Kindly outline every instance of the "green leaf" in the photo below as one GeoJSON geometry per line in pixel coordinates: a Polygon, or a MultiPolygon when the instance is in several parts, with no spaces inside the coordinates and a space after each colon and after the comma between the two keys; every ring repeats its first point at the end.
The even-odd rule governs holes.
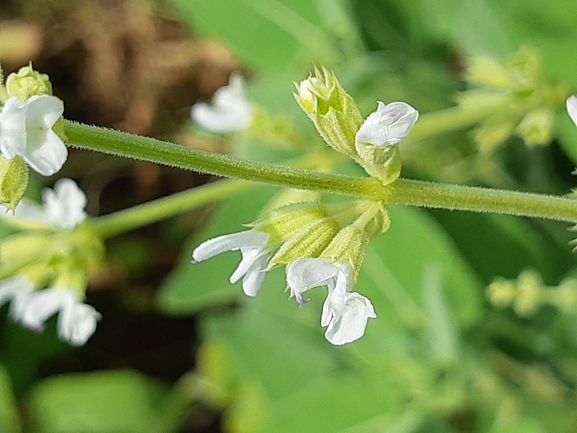
{"type": "Polygon", "coordinates": [[[8,371],[0,363],[0,432],[11,433],[17,433],[21,431],[21,426],[15,399],[12,392],[12,388],[8,371]]]}
{"type": "Polygon", "coordinates": [[[309,0],[211,0],[177,0],[176,2],[180,9],[188,15],[200,31],[215,35],[224,39],[238,54],[242,60],[252,67],[265,72],[286,74],[287,68],[294,64],[295,59],[300,57],[306,52],[314,52],[317,56],[311,54],[309,60],[321,58],[331,51],[327,44],[323,33],[317,26],[320,20],[315,4],[309,0]]]}
{"type": "Polygon", "coordinates": [[[323,377],[311,382],[298,391],[275,403],[269,422],[258,433],[278,433],[301,432],[330,433],[345,432],[349,433],[410,432],[420,424],[420,416],[412,412],[403,416],[398,407],[398,397],[383,378],[360,374],[337,374],[330,377],[323,377]]]}
{"type": "Polygon", "coordinates": [[[63,375],[45,379],[38,383],[31,393],[28,408],[31,419],[32,431],[40,433],[78,433],[118,433],[137,433],[156,432],[155,425],[164,416],[158,410],[163,398],[167,396],[167,387],[136,372],[130,371],[105,371],[92,373],[63,375]]]}

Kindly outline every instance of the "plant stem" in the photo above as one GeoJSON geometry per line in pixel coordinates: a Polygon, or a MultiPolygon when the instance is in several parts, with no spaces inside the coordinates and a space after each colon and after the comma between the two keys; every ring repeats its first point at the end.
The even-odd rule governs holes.
{"type": "Polygon", "coordinates": [[[104,238],[110,237],[149,224],[166,219],[206,204],[211,203],[254,187],[259,184],[235,179],[228,179],[197,187],[120,211],[93,219],[93,226],[97,234],[104,238]]]}
{"type": "Polygon", "coordinates": [[[109,154],[141,160],[228,177],[238,178],[294,188],[361,197],[376,200],[382,200],[386,198],[388,191],[377,179],[353,177],[293,168],[282,165],[240,160],[231,156],[200,150],[155,139],[77,123],[65,120],[65,133],[68,138],[68,144],[78,148],[89,149],[109,154]]]}
{"type": "MultiPolygon", "coordinates": [[[[66,121],[65,130],[71,145],[117,155],[230,177],[288,187],[353,196],[378,202],[480,212],[490,212],[567,221],[577,223],[577,200],[569,198],[465,186],[449,185],[402,179],[387,187],[374,178],[353,177],[288,167],[284,165],[245,161],[230,156],[203,151],[158,140],[66,121]]],[[[215,201],[251,187],[254,184],[229,180],[204,186],[96,219],[95,223],[99,233],[106,237],[169,217],[209,202],[215,201]]],[[[315,155],[301,161],[300,166],[314,166],[315,155]]]]}
{"type": "Polygon", "coordinates": [[[577,223],[577,200],[564,197],[537,194],[503,190],[442,184],[404,179],[399,179],[396,183],[389,202],[406,205],[479,212],[491,212],[521,216],[536,217],[577,223]]]}

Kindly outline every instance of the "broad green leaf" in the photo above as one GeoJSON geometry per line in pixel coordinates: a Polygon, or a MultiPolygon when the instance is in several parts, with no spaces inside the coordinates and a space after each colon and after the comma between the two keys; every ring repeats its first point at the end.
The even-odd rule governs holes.
{"type": "Polygon", "coordinates": [[[8,371],[0,363],[0,431],[7,433],[17,433],[21,431],[21,426],[15,399],[12,393],[12,387],[8,371]]]}
{"type": "Polygon", "coordinates": [[[194,26],[204,33],[211,34],[223,39],[236,51],[243,62],[260,71],[285,74],[288,68],[294,64],[296,60],[306,54],[310,62],[325,57],[332,51],[323,32],[319,28],[320,19],[314,3],[309,0],[211,0],[177,0],[176,4],[189,16],[194,26]]]}
{"type": "Polygon", "coordinates": [[[420,417],[415,413],[408,413],[404,416],[398,407],[398,396],[386,380],[361,373],[357,374],[344,374],[340,373],[312,381],[298,391],[275,403],[269,421],[258,433],[287,433],[291,432],[316,433],[374,433],[386,431],[409,432],[419,425],[420,417]]]}
{"type": "Polygon", "coordinates": [[[92,373],[63,375],[48,378],[38,382],[29,397],[28,409],[31,420],[32,431],[40,433],[78,433],[118,433],[137,433],[156,432],[156,424],[163,416],[159,408],[163,398],[167,396],[167,387],[139,373],[132,371],[104,371],[92,373]]]}
{"type": "Polygon", "coordinates": [[[524,220],[517,217],[503,215],[481,214],[461,212],[434,211],[434,214],[453,238],[459,249],[487,284],[498,276],[515,279],[524,268],[533,268],[542,274],[544,278],[552,283],[557,283],[556,279],[575,263],[569,245],[561,243],[561,249],[524,220]]]}

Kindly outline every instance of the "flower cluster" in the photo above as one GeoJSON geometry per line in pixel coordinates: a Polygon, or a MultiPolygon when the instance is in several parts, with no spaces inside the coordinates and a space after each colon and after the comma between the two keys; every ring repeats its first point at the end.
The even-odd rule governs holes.
{"type": "Polygon", "coordinates": [[[329,146],[353,159],[364,168],[367,173],[387,184],[394,182],[400,174],[400,159],[397,144],[408,135],[418,118],[418,111],[404,102],[392,102],[388,104],[378,101],[377,110],[369,115],[364,121],[352,97],[346,93],[334,75],[329,71],[316,69],[314,74],[297,86],[298,93],[294,95],[298,103],[313,122],[318,132],[329,146]]]}
{"type": "Polygon", "coordinates": [[[19,156],[23,158],[29,166],[41,175],[48,176],[57,172],[63,165],[67,157],[67,149],[61,137],[52,130],[62,115],[64,110],[63,102],[59,98],[52,96],[52,88],[47,76],[34,71],[31,66],[23,67],[17,74],[12,74],[7,78],[4,92],[6,99],[0,101],[1,108],[0,115],[0,151],[3,156],[9,159],[19,156]]]}
{"type": "Polygon", "coordinates": [[[521,137],[528,146],[548,144],[552,140],[555,111],[566,95],[566,90],[559,84],[552,85],[546,82],[542,70],[540,57],[536,51],[523,46],[506,64],[486,55],[473,57],[464,76],[472,88],[459,96],[458,101],[462,109],[480,113],[486,112],[486,115],[474,132],[474,137],[481,152],[490,153],[513,134],[521,137]]]}
{"type": "MultiPolygon", "coordinates": [[[[203,242],[192,253],[192,263],[198,263],[227,251],[241,251],[242,260],[230,278],[231,284],[241,280],[244,293],[249,296],[256,296],[264,282],[266,271],[280,265],[286,265],[286,280],[292,296],[301,307],[308,301],[302,294],[316,287],[327,286],[328,293],[322,309],[321,326],[326,327],[325,338],[334,345],[343,345],[363,336],[369,319],[377,317],[370,300],[352,289],[360,271],[366,247],[373,238],[388,229],[390,220],[383,201],[361,200],[337,205],[324,205],[317,201],[296,203],[277,208],[253,224],[251,230],[220,236],[203,242]]],[[[397,144],[408,135],[418,118],[418,112],[405,102],[379,103],[377,108],[364,121],[354,101],[343,89],[334,75],[326,69],[318,70],[297,86],[296,100],[312,121],[322,138],[335,150],[351,158],[364,168],[368,174],[378,179],[385,185],[393,184],[400,174],[400,162],[397,144]]],[[[214,109],[210,109],[211,116],[218,117],[218,113],[233,109],[219,110],[235,98],[220,100],[223,94],[234,93],[230,84],[217,95],[214,109]]],[[[196,105],[193,109],[193,117],[201,124],[207,107],[196,105]]],[[[242,112],[243,104],[238,103],[237,109],[242,112]]]]}
{"type": "Polygon", "coordinates": [[[328,294],[322,312],[321,325],[327,328],[325,336],[332,344],[341,345],[356,340],[364,334],[368,319],[377,317],[369,299],[351,291],[361,265],[365,249],[372,237],[385,230],[389,224],[388,215],[382,206],[363,201],[354,204],[336,205],[324,205],[312,202],[288,205],[274,211],[254,224],[251,230],[222,236],[205,241],[193,251],[193,263],[198,263],[226,251],[241,251],[242,260],[229,279],[232,284],[242,279],[243,292],[249,296],[256,296],[262,286],[267,271],[279,265],[287,265],[286,274],[291,294],[302,307],[307,301],[302,294],[315,287],[328,286],[328,294]]]}
{"type": "Polygon", "coordinates": [[[83,345],[94,332],[100,315],[93,307],[83,303],[88,270],[97,264],[103,252],[101,242],[83,223],[85,217],[86,196],[71,179],[61,179],[55,185],[54,190],[47,189],[43,190],[43,207],[22,200],[13,213],[2,214],[3,221],[15,227],[28,230],[6,238],[0,244],[2,261],[0,268],[0,305],[11,301],[9,314],[12,319],[37,332],[43,331],[46,320],[54,314],[58,314],[58,336],[73,345],[83,345]]]}

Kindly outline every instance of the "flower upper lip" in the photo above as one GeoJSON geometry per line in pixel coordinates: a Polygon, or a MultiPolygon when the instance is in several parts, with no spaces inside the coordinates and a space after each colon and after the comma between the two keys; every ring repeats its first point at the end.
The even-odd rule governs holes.
{"type": "Polygon", "coordinates": [[[16,95],[8,99],[0,112],[0,150],[3,155],[10,159],[18,155],[22,157],[30,167],[42,175],[49,176],[60,170],[67,157],[67,149],[64,143],[52,129],[57,120],[62,116],[64,109],[63,102],[56,97],[48,95],[36,95],[29,98],[22,104],[16,95]]]}

